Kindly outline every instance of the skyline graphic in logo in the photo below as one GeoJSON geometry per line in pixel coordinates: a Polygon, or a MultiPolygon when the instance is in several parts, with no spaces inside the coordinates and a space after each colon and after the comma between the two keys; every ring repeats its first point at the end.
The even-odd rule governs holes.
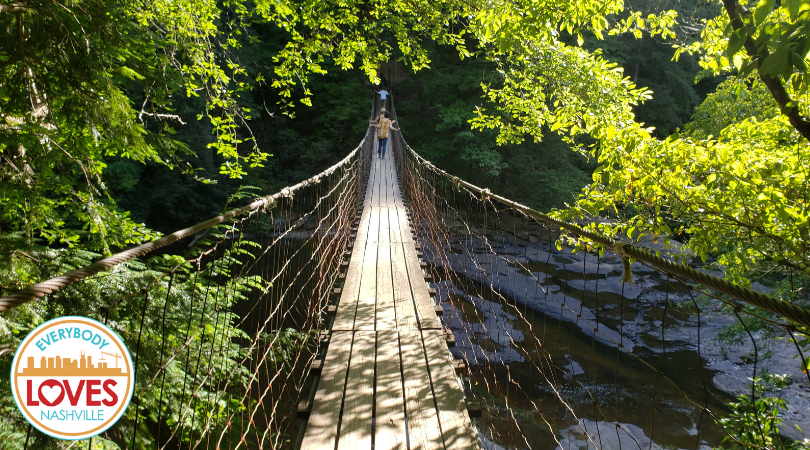
{"type": "Polygon", "coordinates": [[[13,360],[11,377],[15,401],[23,414],[31,424],[46,434],[63,439],[82,439],[99,434],[114,424],[124,413],[134,390],[133,366],[130,354],[118,335],[101,323],[85,317],[66,316],[49,321],[37,327],[23,340],[13,360]]]}

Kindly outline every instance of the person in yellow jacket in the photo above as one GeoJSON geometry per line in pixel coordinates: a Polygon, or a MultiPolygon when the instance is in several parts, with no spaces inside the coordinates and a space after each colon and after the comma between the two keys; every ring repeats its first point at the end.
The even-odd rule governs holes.
{"type": "Polygon", "coordinates": [[[371,122],[371,127],[377,128],[378,146],[378,156],[382,159],[384,159],[386,149],[390,130],[400,130],[393,126],[393,121],[389,120],[390,115],[384,108],[380,110],[381,114],[376,120],[371,122]]]}

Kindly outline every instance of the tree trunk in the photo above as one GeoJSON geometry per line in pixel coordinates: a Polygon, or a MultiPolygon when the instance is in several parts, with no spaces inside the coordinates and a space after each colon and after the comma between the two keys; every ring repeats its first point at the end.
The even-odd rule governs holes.
{"type": "MultiPolygon", "coordinates": [[[[787,116],[792,126],[806,139],[810,140],[810,123],[799,114],[799,110],[797,106],[790,106],[796,104],[787,92],[779,78],[775,78],[763,73],[761,69],[762,62],[769,53],[765,50],[760,51],[751,37],[749,36],[744,43],[744,47],[749,57],[753,58],[757,58],[757,71],[759,76],[769,90],[779,106],[782,113],[787,116]]],[[[745,26],[742,17],[741,8],[736,0],[723,0],[724,7],[730,19],[732,29],[736,31],[745,26]]]]}

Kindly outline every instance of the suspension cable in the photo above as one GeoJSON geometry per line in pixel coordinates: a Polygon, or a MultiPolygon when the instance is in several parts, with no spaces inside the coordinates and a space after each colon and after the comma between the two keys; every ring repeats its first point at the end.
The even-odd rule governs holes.
{"type": "Polygon", "coordinates": [[[474,185],[437,167],[416,153],[406,142],[405,147],[422,166],[447,179],[457,187],[463,187],[477,194],[483,199],[492,199],[521,212],[538,221],[552,224],[569,231],[580,237],[605,246],[621,257],[624,262],[624,281],[631,282],[629,258],[642,261],[655,267],[665,273],[681,277],[729,295],[747,303],[779,315],[799,325],[810,327],[810,310],[736,284],[685,265],[660,257],[653,252],[585,229],[575,224],[558,219],[506,198],[493,193],[489,190],[474,185]]]}
{"type": "Polygon", "coordinates": [[[357,147],[339,162],[316,175],[295,185],[285,188],[274,194],[258,198],[246,206],[231,210],[223,214],[192,226],[175,232],[158,239],[122,252],[95,262],[79,269],[74,270],[9,294],[0,298],[0,312],[6,311],[53,293],[98,273],[138,257],[142,256],[187,237],[191,236],[235,217],[272,207],[280,198],[289,197],[296,191],[307,186],[320,183],[321,179],[331,174],[352,161],[369,137],[370,131],[367,131],[366,135],[357,147]]]}

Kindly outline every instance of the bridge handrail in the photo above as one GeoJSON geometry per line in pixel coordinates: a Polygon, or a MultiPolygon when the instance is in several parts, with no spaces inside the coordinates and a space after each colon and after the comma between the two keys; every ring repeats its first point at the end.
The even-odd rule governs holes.
{"type": "Polygon", "coordinates": [[[730,295],[739,300],[779,315],[799,325],[810,328],[810,310],[785,301],[730,282],[680,263],[675,262],[662,257],[649,250],[586,230],[575,224],[558,219],[506,198],[474,185],[437,167],[421,156],[406,143],[404,143],[406,148],[421,165],[451,181],[455,186],[462,186],[481,196],[495,200],[516,210],[520,211],[536,220],[552,224],[569,231],[579,236],[605,246],[621,257],[624,263],[624,281],[631,282],[629,258],[642,261],[661,270],[662,272],[690,280],[720,292],[730,295]]]}
{"type": "Polygon", "coordinates": [[[130,260],[147,254],[153,251],[205,230],[232,218],[238,216],[272,206],[279,198],[291,196],[296,191],[311,184],[318,184],[321,178],[329,175],[349,162],[363,146],[369,137],[371,128],[368,129],[363,139],[354,150],[339,162],[316,175],[295,185],[285,188],[274,194],[257,198],[249,204],[243,207],[231,210],[223,214],[192,226],[175,232],[152,241],[95,262],[82,268],[74,270],[9,294],[0,298],[0,313],[53,293],[95,274],[130,260]]]}

